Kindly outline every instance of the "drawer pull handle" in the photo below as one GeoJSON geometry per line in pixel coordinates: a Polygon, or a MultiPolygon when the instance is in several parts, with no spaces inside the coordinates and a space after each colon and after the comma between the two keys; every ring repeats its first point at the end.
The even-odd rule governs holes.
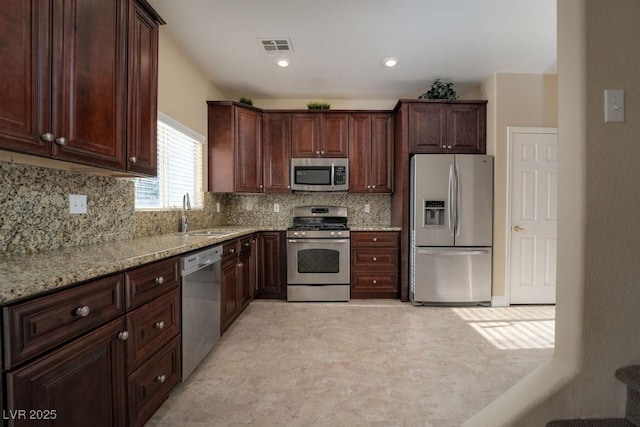
{"type": "Polygon", "coordinates": [[[165,375],[161,375],[156,378],[156,381],[162,384],[163,383],[166,381],[166,377],[165,375]]]}
{"type": "Polygon", "coordinates": [[[84,317],[88,316],[90,312],[90,308],[88,306],[84,306],[76,309],[75,314],[80,317],[84,317]]]}
{"type": "Polygon", "coordinates": [[[377,261],[377,257],[373,257],[373,260],[374,262],[377,261]]]}
{"type": "Polygon", "coordinates": [[[155,283],[160,285],[164,283],[164,279],[161,275],[160,277],[156,277],[154,280],[155,283]]]}
{"type": "Polygon", "coordinates": [[[377,242],[378,240],[378,239],[374,237],[372,240],[374,241],[372,242],[377,242]]]}
{"type": "Polygon", "coordinates": [[[128,339],[129,335],[128,331],[123,331],[118,334],[118,339],[123,340],[121,341],[126,341],[128,339]]]}
{"type": "Polygon", "coordinates": [[[377,280],[373,280],[372,282],[373,284],[377,284],[377,280]]]}
{"type": "Polygon", "coordinates": [[[164,329],[165,325],[163,321],[161,321],[156,323],[155,324],[155,328],[160,330],[164,329]]]}

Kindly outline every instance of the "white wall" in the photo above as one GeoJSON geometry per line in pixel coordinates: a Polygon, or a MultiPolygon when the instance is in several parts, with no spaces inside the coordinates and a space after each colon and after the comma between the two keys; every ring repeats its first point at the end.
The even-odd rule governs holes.
{"type": "Polygon", "coordinates": [[[637,140],[640,133],[640,80],[637,71],[640,66],[640,51],[636,48],[640,35],[640,3],[636,0],[561,0],[558,5],[559,155],[559,195],[558,295],[556,329],[556,350],[553,358],[466,423],[473,426],[494,425],[540,426],[553,419],[568,418],[624,416],[625,388],[613,377],[616,368],[640,363],[640,308],[640,265],[638,261],[640,234],[637,221],[640,210],[640,145],[637,140]],[[625,89],[626,123],[603,123],[603,92],[604,88],[625,89]]]}

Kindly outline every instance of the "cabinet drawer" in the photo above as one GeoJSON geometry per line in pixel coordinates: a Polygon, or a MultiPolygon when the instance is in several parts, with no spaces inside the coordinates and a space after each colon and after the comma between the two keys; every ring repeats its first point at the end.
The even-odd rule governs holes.
{"type": "Polygon", "coordinates": [[[381,292],[390,292],[395,293],[398,289],[398,285],[397,280],[398,276],[397,271],[383,271],[379,272],[373,271],[352,271],[351,278],[351,284],[352,294],[356,294],[359,292],[368,292],[372,293],[381,292]]]}
{"type": "Polygon", "coordinates": [[[18,363],[48,350],[72,338],[80,335],[124,313],[123,294],[123,274],[118,274],[69,289],[4,308],[4,333],[6,342],[5,353],[5,368],[9,369],[18,363]]]}
{"type": "Polygon", "coordinates": [[[234,239],[234,240],[226,242],[223,244],[223,248],[222,259],[225,260],[239,256],[238,255],[238,239],[234,239]]]}
{"type": "Polygon", "coordinates": [[[399,232],[351,232],[351,244],[352,248],[357,247],[398,247],[399,245],[399,232]]]}
{"type": "Polygon", "coordinates": [[[379,249],[358,249],[352,250],[352,255],[351,264],[352,268],[356,268],[360,267],[376,269],[376,268],[383,269],[397,269],[398,265],[398,250],[391,248],[381,248],[379,249]]]}
{"type": "Polygon", "coordinates": [[[240,255],[246,254],[247,253],[251,253],[252,248],[251,241],[251,236],[247,236],[240,239],[239,238],[240,255]]]}
{"type": "Polygon", "coordinates": [[[129,426],[142,426],[146,422],[168,397],[170,390],[180,381],[181,365],[180,334],[172,340],[146,363],[136,371],[128,377],[128,392],[129,426]]]}
{"type": "Polygon", "coordinates": [[[178,286],[179,282],[179,265],[178,258],[171,258],[166,260],[160,261],[131,270],[125,273],[126,295],[126,307],[128,311],[150,300],[172,288],[178,286]]]}
{"type": "Polygon", "coordinates": [[[174,337],[180,333],[180,306],[179,289],[177,288],[128,314],[126,318],[126,326],[129,336],[127,343],[127,371],[130,373],[138,367],[156,351],[174,337]]]}

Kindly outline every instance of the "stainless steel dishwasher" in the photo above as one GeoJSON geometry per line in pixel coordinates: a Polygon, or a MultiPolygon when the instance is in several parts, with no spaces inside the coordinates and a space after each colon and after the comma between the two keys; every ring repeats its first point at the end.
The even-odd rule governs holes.
{"type": "Polygon", "coordinates": [[[221,267],[222,246],[217,246],[184,256],[181,260],[182,290],[182,381],[185,381],[220,338],[221,267]]]}

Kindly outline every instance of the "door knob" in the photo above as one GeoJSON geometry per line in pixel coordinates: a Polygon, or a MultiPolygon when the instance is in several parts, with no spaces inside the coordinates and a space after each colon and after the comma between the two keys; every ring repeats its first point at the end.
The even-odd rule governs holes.
{"type": "Polygon", "coordinates": [[[513,230],[517,232],[524,231],[525,229],[517,225],[513,227],[513,230]]]}

